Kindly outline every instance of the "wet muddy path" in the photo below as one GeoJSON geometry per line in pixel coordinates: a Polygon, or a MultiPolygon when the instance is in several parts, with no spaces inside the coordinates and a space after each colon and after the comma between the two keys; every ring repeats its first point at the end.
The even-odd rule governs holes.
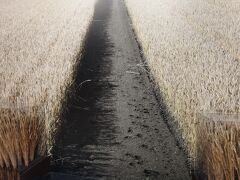
{"type": "Polygon", "coordinates": [[[85,51],[82,57],[75,84],[76,97],[74,97],[66,116],[67,118],[59,135],[55,153],[55,162],[52,167],[51,179],[136,179],[190,179],[186,162],[183,152],[178,148],[174,139],[167,126],[162,119],[158,104],[153,92],[151,83],[142,62],[138,46],[135,40],[130,24],[125,6],[123,0],[99,0],[96,6],[94,17],[86,42],[85,51]]]}

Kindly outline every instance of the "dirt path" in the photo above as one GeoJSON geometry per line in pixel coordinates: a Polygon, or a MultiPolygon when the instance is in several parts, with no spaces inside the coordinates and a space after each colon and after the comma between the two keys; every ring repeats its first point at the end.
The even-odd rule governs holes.
{"type": "Polygon", "coordinates": [[[77,95],[67,114],[67,119],[60,134],[59,140],[56,149],[56,155],[58,159],[52,168],[53,172],[50,179],[150,179],[181,179],[186,180],[190,178],[183,153],[177,146],[173,136],[162,119],[158,104],[153,92],[152,87],[142,63],[138,47],[133,34],[127,14],[126,8],[122,0],[99,0],[96,8],[93,22],[86,43],[86,49],[77,76],[76,85],[77,95]]]}

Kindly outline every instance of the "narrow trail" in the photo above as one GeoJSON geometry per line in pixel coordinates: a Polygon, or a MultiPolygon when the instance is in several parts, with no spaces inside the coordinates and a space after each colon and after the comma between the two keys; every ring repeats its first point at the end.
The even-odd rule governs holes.
{"type": "Polygon", "coordinates": [[[174,139],[167,126],[161,117],[161,113],[146,71],[143,66],[138,46],[133,34],[126,8],[122,0],[99,0],[96,6],[94,17],[86,42],[85,52],[82,57],[76,80],[76,96],[66,115],[67,119],[63,126],[58,139],[55,155],[57,157],[55,162],[52,167],[51,179],[67,179],[71,180],[76,179],[181,179],[185,180],[190,179],[185,157],[182,151],[178,148],[174,139]]]}

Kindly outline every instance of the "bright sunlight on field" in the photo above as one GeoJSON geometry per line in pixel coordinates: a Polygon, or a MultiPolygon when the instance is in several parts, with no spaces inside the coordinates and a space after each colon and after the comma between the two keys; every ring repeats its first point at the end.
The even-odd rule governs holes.
{"type": "Polygon", "coordinates": [[[80,0],[23,0],[19,1],[13,0],[8,1],[0,0],[0,94],[0,167],[15,168],[22,165],[27,166],[34,158],[34,156],[45,154],[47,150],[51,147],[51,135],[55,132],[55,127],[58,122],[59,111],[67,89],[70,85],[72,81],[74,68],[76,60],[83,45],[83,41],[85,37],[88,27],[93,15],[95,0],[90,0],[86,1],[80,0]]]}
{"type": "Polygon", "coordinates": [[[238,113],[240,113],[240,35],[240,1],[230,0],[231,1],[221,0],[202,0],[126,0],[126,2],[133,25],[135,31],[142,47],[144,53],[156,82],[159,86],[169,109],[177,121],[187,149],[193,162],[197,159],[205,160],[202,162],[195,162],[200,166],[204,168],[209,179],[233,179],[240,176],[240,122],[238,113]]]}

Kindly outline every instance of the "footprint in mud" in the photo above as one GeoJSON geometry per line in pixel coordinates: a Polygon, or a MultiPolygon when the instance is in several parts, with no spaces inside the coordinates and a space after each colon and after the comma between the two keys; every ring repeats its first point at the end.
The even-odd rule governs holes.
{"type": "Polygon", "coordinates": [[[143,143],[140,147],[147,149],[148,149],[148,145],[144,144],[143,143]]]}
{"type": "Polygon", "coordinates": [[[147,128],[151,128],[147,125],[143,124],[142,127],[147,128]]]}
{"type": "Polygon", "coordinates": [[[124,154],[132,159],[130,160],[132,160],[134,161],[129,163],[132,164],[134,164],[132,165],[137,164],[142,165],[143,164],[143,160],[142,160],[141,156],[137,155],[134,155],[130,153],[128,153],[124,154]]]}
{"type": "Polygon", "coordinates": [[[137,133],[136,136],[140,138],[144,137],[143,136],[141,133],[137,133]]]}
{"type": "Polygon", "coordinates": [[[135,161],[139,164],[142,164],[143,162],[141,156],[135,155],[134,156],[135,161]]]}
{"type": "Polygon", "coordinates": [[[156,171],[145,169],[144,171],[145,177],[148,177],[150,179],[159,179],[157,178],[161,175],[160,174],[158,171],[156,171]]]}
{"type": "Polygon", "coordinates": [[[136,121],[134,121],[130,122],[134,125],[136,124],[136,121]]]}
{"type": "Polygon", "coordinates": [[[134,108],[134,111],[139,111],[139,109],[138,108],[134,108]]]}
{"type": "Polygon", "coordinates": [[[131,127],[128,128],[128,133],[132,133],[133,131],[131,127]]]}
{"type": "Polygon", "coordinates": [[[130,167],[131,166],[134,166],[134,163],[133,162],[129,162],[130,167]]]}
{"type": "Polygon", "coordinates": [[[127,104],[131,106],[134,105],[132,103],[128,102],[127,104]]]}
{"type": "Polygon", "coordinates": [[[130,139],[134,137],[132,135],[128,135],[123,137],[125,138],[123,139],[130,139]]]}
{"type": "Polygon", "coordinates": [[[155,128],[154,127],[154,131],[157,133],[159,133],[159,129],[155,128]]]}
{"type": "Polygon", "coordinates": [[[143,113],[148,114],[149,112],[149,110],[145,108],[143,109],[143,113]]]}

